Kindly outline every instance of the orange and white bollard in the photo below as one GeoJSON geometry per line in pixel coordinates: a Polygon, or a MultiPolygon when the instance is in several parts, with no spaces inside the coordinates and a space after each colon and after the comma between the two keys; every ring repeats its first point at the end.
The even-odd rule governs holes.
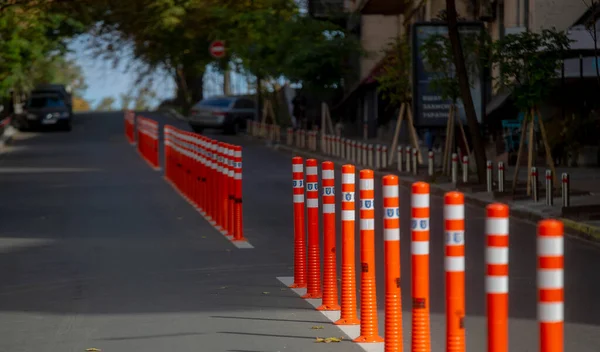
{"type": "Polygon", "coordinates": [[[487,245],[486,252],[486,279],[485,284],[486,290],[487,310],[488,352],[508,352],[508,280],[509,240],[509,207],[504,204],[495,203],[487,206],[486,210],[487,214],[485,226],[486,238],[487,245]]]}
{"type": "Polygon", "coordinates": [[[445,247],[446,296],[446,352],[464,352],[466,347],[464,322],[465,312],[465,253],[464,246],[465,242],[464,201],[464,195],[459,192],[447,192],[444,198],[445,247]]]}
{"type": "Polygon", "coordinates": [[[430,188],[428,183],[422,182],[416,182],[412,185],[411,208],[411,246],[412,310],[411,352],[431,352],[430,322],[430,283],[429,264],[430,230],[429,224],[430,220],[430,188]]]}
{"type": "Polygon", "coordinates": [[[318,184],[317,160],[309,158],[306,162],[306,187],[308,227],[308,262],[307,291],[303,298],[322,298],[321,280],[320,259],[319,219],[318,184]]]}
{"type": "Polygon", "coordinates": [[[561,221],[549,219],[538,222],[537,237],[538,266],[537,268],[539,337],[539,352],[564,352],[564,227],[561,221]]]}
{"type": "Polygon", "coordinates": [[[317,310],[335,311],[340,309],[338,302],[337,273],[336,246],[336,232],[335,193],[334,164],[329,161],[322,162],[322,170],[323,228],[323,243],[324,247],[323,252],[323,286],[322,305],[317,308],[317,310]]]}
{"type": "Polygon", "coordinates": [[[341,292],[341,308],[340,319],[334,323],[340,325],[356,325],[360,324],[357,314],[356,285],[355,260],[355,174],[355,165],[342,165],[342,193],[341,210],[342,232],[342,249],[341,292]]]}
{"type": "Polygon", "coordinates": [[[243,234],[243,200],[242,177],[242,146],[234,146],[234,198],[234,228],[233,241],[246,241],[243,234]]]}
{"type": "Polygon", "coordinates": [[[353,341],[365,343],[384,342],[378,332],[378,320],[376,288],[375,253],[375,241],[374,237],[375,233],[374,180],[374,172],[368,169],[360,170],[360,212],[361,280],[360,286],[361,298],[361,303],[360,310],[361,314],[360,335],[353,341]]]}
{"type": "Polygon", "coordinates": [[[304,183],[304,169],[302,157],[293,157],[292,162],[293,188],[294,220],[294,283],[289,287],[296,288],[303,288],[307,286],[306,281],[306,263],[305,220],[305,203],[304,194],[305,190],[304,183]]]}
{"type": "Polygon", "coordinates": [[[235,216],[235,188],[234,151],[234,145],[228,145],[228,173],[227,177],[228,181],[228,205],[227,209],[228,211],[227,220],[228,218],[227,231],[229,236],[234,236],[235,216]]]}
{"type": "Polygon", "coordinates": [[[400,267],[401,263],[400,258],[400,231],[399,202],[399,184],[398,177],[394,175],[387,175],[383,177],[383,209],[384,219],[383,223],[384,227],[383,231],[384,239],[384,252],[385,302],[385,331],[384,352],[399,352],[403,351],[402,323],[402,314],[400,278],[400,267]]]}

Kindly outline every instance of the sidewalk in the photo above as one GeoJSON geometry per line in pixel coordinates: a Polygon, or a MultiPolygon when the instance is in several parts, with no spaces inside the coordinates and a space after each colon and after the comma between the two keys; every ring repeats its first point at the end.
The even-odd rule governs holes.
{"type": "MultiPolygon", "coordinates": [[[[558,182],[554,190],[554,206],[545,206],[545,183],[544,176],[546,168],[538,166],[539,191],[539,200],[536,204],[531,197],[527,197],[524,191],[527,174],[527,167],[520,167],[518,178],[517,194],[522,195],[513,197],[507,194],[511,192],[514,167],[505,167],[505,194],[487,193],[485,185],[473,187],[471,183],[476,180],[476,175],[471,171],[469,175],[469,185],[458,185],[458,189],[465,193],[466,201],[472,204],[483,206],[495,202],[502,202],[508,204],[511,209],[511,215],[518,218],[537,222],[546,218],[557,218],[563,221],[566,229],[572,234],[587,240],[600,242],[600,218],[584,213],[591,210],[600,214],[600,181],[600,168],[574,168],[560,167],[556,168],[558,182]],[[569,173],[571,187],[570,208],[564,210],[562,206],[560,178],[563,172],[569,173]],[[584,212],[580,214],[572,214],[575,210],[584,212]]],[[[376,170],[380,174],[392,172],[399,174],[404,186],[409,187],[414,181],[425,181],[431,183],[431,194],[440,194],[457,189],[447,176],[437,176],[431,180],[427,175],[427,164],[419,165],[417,177],[405,172],[397,172],[396,157],[394,163],[383,170],[376,170]]],[[[320,151],[314,152],[283,144],[274,144],[274,148],[290,151],[304,156],[325,157],[320,151]]],[[[348,160],[327,156],[328,159],[339,164],[348,163],[348,160]]],[[[494,165],[493,177],[494,181],[494,191],[497,191],[497,165],[494,165]]],[[[462,173],[459,165],[459,180],[462,173]]],[[[358,168],[366,168],[357,165],[358,168]]]]}

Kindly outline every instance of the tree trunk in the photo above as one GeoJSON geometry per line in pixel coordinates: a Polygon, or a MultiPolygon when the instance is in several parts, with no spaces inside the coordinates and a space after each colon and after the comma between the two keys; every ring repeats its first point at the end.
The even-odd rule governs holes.
{"type": "Polygon", "coordinates": [[[177,92],[176,97],[177,105],[182,107],[184,115],[188,114],[192,106],[203,99],[203,83],[204,69],[200,70],[183,67],[176,70],[176,76],[177,92]]]}
{"type": "Polygon", "coordinates": [[[454,62],[460,86],[461,96],[465,109],[466,117],[470,133],[472,137],[473,147],[476,162],[478,179],[479,183],[485,182],[486,178],[486,157],[483,139],[480,133],[480,129],[471,95],[470,87],[458,30],[457,16],[455,0],[446,0],[447,17],[449,38],[452,46],[454,62]]]}

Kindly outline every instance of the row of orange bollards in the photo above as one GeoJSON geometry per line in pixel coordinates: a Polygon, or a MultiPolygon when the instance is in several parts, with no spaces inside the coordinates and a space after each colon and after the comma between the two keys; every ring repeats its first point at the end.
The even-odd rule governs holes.
{"type": "Polygon", "coordinates": [[[135,130],[135,113],[132,111],[125,111],[124,116],[124,125],[126,138],[128,142],[132,145],[136,143],[135,130]]]}
{"type": "Polygon", "coordinates": [[[138,115],[136,119],[137,145],[138,150],[141,155],[149,164],[155,168],[159,168],[159,132],[158,123],[155,121],[138,115]]]}
{"type": "MultiPolygon", "coordinates": [[[[304,159],[295,156],[292,161],[294,214],[294,288],[308,288],[304,298],[322,298],[321,310],[340,310],[340,319],[334,324],[345,325],[360,325],[360,335],[353,341],[364,343],[384,342],[385,352],[403,351],[403,342],[400,273],[400,215],[399,178],[394,175],[387,175],[382,178],[383,202],[383,222],[385,296],[384,339],[379,335],[376,286],[375,249],[375,179],[373,170],[363,169],[359,174],[360,283],[360,317],[357,313],[355,259],[355,181],[356,171],[354,165],[343,165],[341,172],[341,241],[342,245],[341,272],[341,299],[338,298],[336,251],[336,208],[334,163],[326,161],[321,164],[322,182],[319,188],[318,163],[316,159],[306,159],[306,182],[304,178],[304,159]],[[320,268],[319,193],[321,187],[323,221],[323,268],[320,268]]],[[[486,264],[485,279],[487,310],[487,350],[491,352],[508,352],[508,284],[509,208],[506,204],[495,203],[487,206],[485,226],[486,244],[486,264]]],[[[563,352],[563,223],[556,220],[543,220],[538,223],[538,294],[539,350],[543,352],[563,352]]],[[[465,218],[464,195],[459,192],[447,192],[444,197],[445,288],[446,306],[446,352],[464,352],[466,348],[465,321],[465,218]]],[[[431,352],[429,275],[430,205],[430,186],[424,182],[415,182],[411,189],[411,279],[412,321],[410,335],[411,352],[431,352]]]]}
{"type": "Polygon", "coordinates": [[[164,128],[165,144],[165,177],[219,230],[225,235],[231,237],[233,241],[246,241],[243,235],[242,200],[242,150],[240,146],[232,145],[190,132],[180,130],[167,124],[164,128]]]}

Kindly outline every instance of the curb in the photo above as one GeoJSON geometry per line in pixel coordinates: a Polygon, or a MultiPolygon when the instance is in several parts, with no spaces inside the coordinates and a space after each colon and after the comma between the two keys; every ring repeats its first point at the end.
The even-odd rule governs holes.
{"type": "MultiPolygon", "coordinates": [[[[555,219],[562,221],[564,225],[566,233],[584,240],[600,244],[600,227],[595,226],[559,217],[555,219]]],[[[528,210],[522,206],[511,202],[505,202],[510,208],[510,216],[522,220],[536,222],[550,217],[528,210]]],[[[301,156],[322,159],[326,157],[318,153],[303,150],[281,144],[277,144],[269,147],[275,150],[287,151],[301,156]]],[[[466,204],[474,206],[479,206],[484,207],[495,202],[478,198],[474,194],[463,192],[465,197],[466,204]]],[[[399,177],[401,187],[409,189],[414,182],[418,180],[393,173],[399,177]]],[[[432,195],[438,196],[442,196],[449,191],[433,183],[430,183],[430,190],[432,195]]],[[[338,159],[330,159],[335,165],[340,166],[347,163],[338,159]]],[[[374,170],[375,175],[382,176],[391,172],[377,171],[374,170]]],[[[357,170],[365,169],[366,167],[356,165],[357,170]]],[[[249,136],[249,138],[256,139],[249,136]]]]}

